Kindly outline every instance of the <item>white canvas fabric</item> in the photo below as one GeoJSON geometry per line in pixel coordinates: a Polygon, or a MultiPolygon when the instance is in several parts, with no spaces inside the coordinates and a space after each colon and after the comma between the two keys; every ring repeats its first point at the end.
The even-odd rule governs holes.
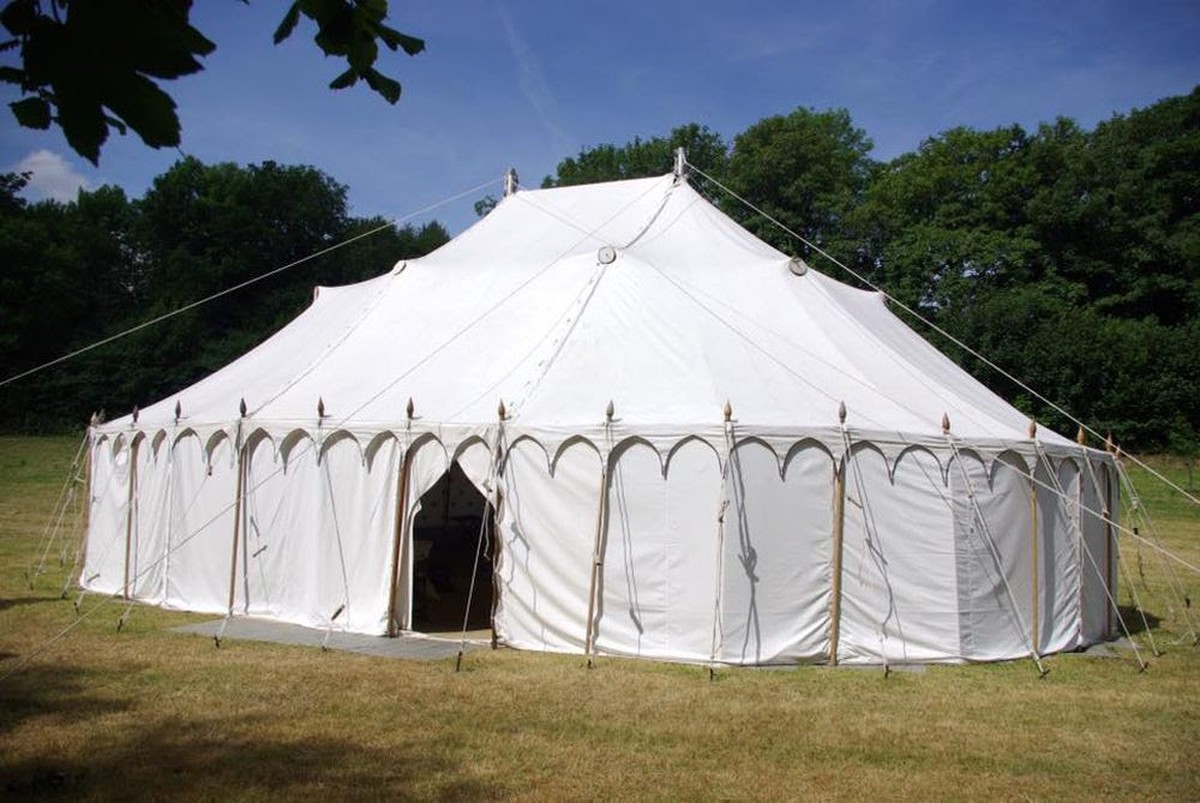
{"type": "Polygon", "coordinates": [[[500,642],[526,649],[599,652],[661,659],[755,664],[830,660],[869,662],[992,660],[1073,647],[1107,636],[1114,574],[1111,458],[1044,430],[1030,440],[1025,416],[960,369],[890,313],[882,296],[843,285],[755,239],[677,176],[515,192],[469,230],[426,257],[402,262],[386,275],[344,288],[320,288],[310,308],[260,346],[190,388],[92,432],[92,508],[83,584],[90,589],[193,610],[264,616],[314,626],[380,634],[413,623],[414,523],[423,495],[456,462],[496,512],[495,627],[500,642]],[[845,496],[839,621],[833,621],[834,511],[839,475],[845,496]]]}

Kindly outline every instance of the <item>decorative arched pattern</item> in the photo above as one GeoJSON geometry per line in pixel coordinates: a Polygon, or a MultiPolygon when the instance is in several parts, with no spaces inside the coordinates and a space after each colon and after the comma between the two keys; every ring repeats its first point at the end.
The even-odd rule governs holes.
{"type": "Polygon", "coordinates": [[[846,493],[842,591],[842,620],[838,661],[849,663],[912,662],[956,660],[958,638],[957,593],[953,519],[948,491],[942,483],[942,468],[932,454],[924,450],[909,451],[890,472],[882,452],[868,445],[856,443],[846,468],[846,493]]]}
{"type": "Polygon", "coordinates": [[[123,435],[98,438],[91,448],[91,485],[89,511],[89,528],[80,583],[89,590],[107,594],[116,594],[123,590],[125,548],[129,508],[128,487],[130,476],[130,463],[126,440],[123,435]]]}
{"type": "Polygon", "coordinates": [[[960,448],[937,442],[856,441],[846,454],[834,435],[789,439],[777,433],[747,433],[734,439],[727,466],[719,431],[683,436],[624,434],[613,444],[598,430],[540,440],[536,432],[511,429],[497,456],[492,427],[319,432],[277,429],[248,420],[224,427],[98,431],[91,447],[92,496],[83,582],[97,591],[122,592],[127,544],[133,596],[191,610],[224,612],[233,570],[236,610],[307,625],[384,633],[395,576],[397,622],[411,622],[412,522],[422,495],[456,461],[488,499],[500,499],[497,632],[514,647],[584,652],[590,580],[601,499],[605,499],[594,621],[597,652],[707,662],[716,641],[716,660],[732,663],[819,661],[829,652],[834,470],[845,461],[845,528],[840,659],[844,662],[982,660],[1025,655],[1032,635],[1040,652],[1068,649],[1108,634],[1107,584],[1115,574],[1110,524],[1103,515],[1112,482],[1105,455],[1057,447],[1039,464],[1020,443],[1008,451],[960,448]],[[235,430],[244,448],[245,481],[236,562],[231,567],[238,468],[235,430]],[[398,489],[404,476],[406,503],[397,520],[398,489]]]}
{"type": "Polygon", "coordinates": [[[172,466],[172,484],[168,553],[166,561],[165,602],[167,606],[208,613],[220,613],[227,610],[231,543],[234,524],[237,464],[233,442],[222,432],[216,433],[205,442],[195,432],[178,437],[173,449],[172,466]]]}
{"type": "Polygon", "coordinates": [[[826,450],[812,443],[790,450],[782,477],[774,452],[760,440],[741,441],[731,453],[726,486],[724,578],[722,601],[723,623],[722,659],[731,663],[750,664],[814,661],[828,654],[834,464],[826,450]]]}
{"type": "Polygon", "coordinates": [[[1108,542],[1108,527],[1104,519],[1105,499],[1099,480],[1099,467],[1085,454],[1077,463],[1081,470],[1080,519],[1081,534],[1080,549],[1080,567],[1082,575],[1080,601],[1082,637],[1087,644],[1107,637],[1112,619],[1106,587],[1111,583],[1111,548],[1108,542]]]}
{"type": "Polygon", "coordinates": [[[165,597],[171,526],[172,456],[169,448],[158,448],[167,442],[166,433],[160,430],[153,438],[145,436],[134,442],[141,444],[136,451],[136,475],[133,525],[130,532],[130,589],[134,598],[153,603],[162,603],[165,597]]]}
{"type": "Polygon", "coordinates": [[[496,568],[501,592],[495,620],[499,635],[511,646],[539,650],[582,652],[584,648],[591,560],[600,493],[601,467],[595,448],[582,439],[564,447],[557,456],[552,474],[544,450],[535,440],[521,439],[510,446],[501,480],[503,498],[499,513],[500,560],[496,568]]]}
{"type": "Polygon", "coordinates": [[[1038,542],[1038,636],[1042,653],[1074,649],[1080,645],[1079,596],[1080,592],[1079,508],[1080,476],[1077,464],[1073,460],[1042,458],[1035,469],[1038,542]]]}
{"type": "Polygon", "coordinates": [[[1007,659],[1029,654],[1034,647],[1032,586],[1034,573],[1029,483],[1022,460],[1010,452],[995,458],[990,470],[980,454],[963,450],[949,464],[948,473],[954,501],[954,535],[957,554],[958,615],[962,658],[979,661],[1007,659]]]}
{"type": "Polygon", "coordinates": [[[604,565],[597,597],[595,645],[598,652],[649,657],[681,656],[688,660],[705,660],[710,657],[718,558],[717,519],[722,490],[720,466],[711,447],[694,440],[681,445],[672,456],[670,472],[664,476],[659,452],[642,439],[626,439],[614,450],[608,492],[609,517],[602,550],[604,565]]]}

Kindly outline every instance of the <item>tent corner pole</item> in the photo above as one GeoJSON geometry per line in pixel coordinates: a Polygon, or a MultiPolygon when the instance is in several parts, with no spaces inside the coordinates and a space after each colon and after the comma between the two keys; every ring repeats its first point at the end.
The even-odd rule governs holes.
{"type": "Polygon", "coordinates": [[[608,504],[608,481],[609,475],[608,458],[606,457],[601,476],[599,501],[591,563],[585,643],[585,653],[589,670],[593,667],[593,660],[595,635],[595,622],[599,576],[603,566],[603,542],[607,524],[608,504]]]}
{"type": "Polygon", "coordinates": [[[125,550],[122,598],[128,600],[132,598],[131,581],[132,545],[135,518],[137,472],[137,458],[141,439],[136,434],[132,441],[130,449],[130,463],[127,504],[125,550]]]}
{"type": "Polygon", "coordinates": [[[398,585],[400,578],[400,565],[407,526],[408,491],[411,468],[411,445],[405,452],[398,478],[397,497],[392,549],[386,636],[394,638],[399,635],[400,626],[397,609],[399,600],[398,585]]]}
{"type": "Polygon", "coordinates": [[[847,455],[839,466],[835,466],[834,475],[832,530],[829,649],[828,662],[829,666],[837,666],[840,631],[843,550],[844,530],[845,476],[847,455]]]}
{"type": "Polygon", "coordinates": [[[242,532],[242,520],[244,513],[245,477],[246,471],[245,458],[246,446],[241,437],[241,423],[239,420],[237,449],[236,480],[236,490],[234,510],[234,524],[231,555],[228,602],[228,616],[233,616],[236,600],[236,588],[238,553],[242,532]]]}
{"type": "Polygon", "coordinates": [[[1032,615],[1031,634],[1035,650],[1040,650],[1040,601],[1038,561],[1039,555],[1039,534],[1038,519],[1037,486],[1035,478],[1031,471],[1030,478],[1030,488],[1029,503],[1031,538],[1031,550],[1032,554],[1031,573],[1032,615]]]}

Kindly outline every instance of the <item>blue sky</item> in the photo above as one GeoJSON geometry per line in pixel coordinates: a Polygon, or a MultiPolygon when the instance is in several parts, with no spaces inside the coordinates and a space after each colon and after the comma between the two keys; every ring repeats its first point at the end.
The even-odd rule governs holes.
{"type": "MultiPolygon", "coordinates": [[[[306,21],[283,46],[272,46],[271,35],[287,4],[266,0],[198,0],[193,12],[194,24],[219,46],[202,73],[163,85],[179,103],[184,152],[207,162],[312,164],[348,187],[352,214],[400,218],[516,168],[525,184],[537,186],[561,159],[597,144],[663,135],[679,124],[700,122],[730,139],[760,119],[802,107],[845,108],[875,143],[874,157],[887,160],[956,124],[985,129],[1016,122],[1030,128],[1062,114],[1086,125],[1191,90],[1200,80],[1200,4],[1195,1],[989,2],[849,0],[837,3],[585,0],[390,2],[392,27],[427,39],[427,52],[416,57],[386,53],[379,66],[405,85],[401,102],[392,107],[362,86],[334,93],[325,86],[342,68],[316,50],[306,21]]],[[[109,139],[97,169],[72,153],[59,134],[21,129],[4,109],[0,121],[0,170],[34,169],[30,197],[71,198],[78,187],[117,184],[137,198],[181,153],[146,149],[134,135],[109,139]]],[[[455,232],[470,224],[479,192],[413,220],[440,219],[455,232]]],[[[4,103],[17,99],[14,89],[0,91],[4,103]]]]}

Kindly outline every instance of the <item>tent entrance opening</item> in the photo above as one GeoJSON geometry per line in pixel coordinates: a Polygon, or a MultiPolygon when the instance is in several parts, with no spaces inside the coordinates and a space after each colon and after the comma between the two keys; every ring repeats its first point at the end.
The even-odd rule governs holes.
{"type": "Polygon", "coordinates": [[[421,499],[421,507],[413,522],[413,630],[421,632],[458,632],[463,626],[465,613],[468,631],[491,628],[493,590],[491,540],[493,510],[456,462],[421,499]],[[473,572],[476,572],[473,594],[467,611],[473,572]]]}

